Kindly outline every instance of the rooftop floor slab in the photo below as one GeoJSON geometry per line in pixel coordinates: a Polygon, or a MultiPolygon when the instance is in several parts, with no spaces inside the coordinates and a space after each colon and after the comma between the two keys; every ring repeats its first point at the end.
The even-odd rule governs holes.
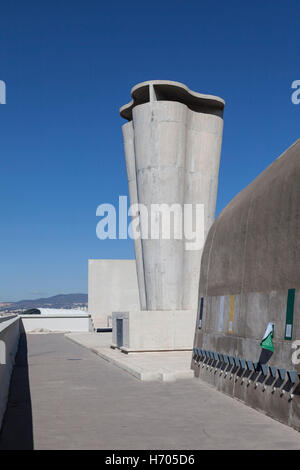
{"type": "Polygon", "coordinates": [[[35,334],[22,337],[12,378],[8,407],[0,437],[0,449],[102,449],[107,450],[146,449],[300,449],[300,434],[288,427],[215,390],[204,382],[196,379],[180,380],[172,383],[156,381],[152,382],[143,382],[98,356],[91,351],[69,340],[62,334],[35,334]]]}
{"type": "Polygon", "coordinates": [[[111,340],[111,333],[106,333],[102,334],[96,333],[71,333],[66,335],[67,338],[89,349],[107,361],[124,370],[140,380],[145,381],[159,380],[164,381],[172,381],[180,379],[194,379],[194,374],[190,367],[192,351],[143,352],[133,353],[126,354],[117,349],[110,348],[111,340]]]}

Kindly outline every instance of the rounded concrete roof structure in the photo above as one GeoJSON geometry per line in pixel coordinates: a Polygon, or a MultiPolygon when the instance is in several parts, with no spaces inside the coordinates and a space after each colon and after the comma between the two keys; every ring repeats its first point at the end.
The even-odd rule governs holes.
{"type": "Polygon", "coordinates": [[[179,82],[164,80],[152,80],[140,83],[134,86],[131,91],[132,101],[120,108],[120,116],[130,121],[132,120],[132,111],[135,106],[146,103],[150,101],[176,101],[187,105],[191,109],[195,111],[208,112],[215,110],[223,111],[225,105],[225,101],[217,96],[201,94],[191,90],[185,85],[179,82]],[[151,87],[153,90],[153,96],[151,96],[151,87]]]}
{"type": "Polygon", "coordinates": [[[201,266],[200,287],[200,295],[207,296],[215,296],[233,294],[244,292],[267,292],[278,290],[294,288],[300,285],[300,138],[248,186],[237,195],[222,212],[211,227],[204,247],[201,266]]]}

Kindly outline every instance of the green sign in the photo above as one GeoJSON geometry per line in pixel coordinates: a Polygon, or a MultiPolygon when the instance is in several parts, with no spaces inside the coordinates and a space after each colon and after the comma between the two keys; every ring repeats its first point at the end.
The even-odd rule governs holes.
{"type": "Polygon", "coordinates": [[[295,289],[289,289],[288,291],[287,304],[286,317],[285,334],[285,338],[286,340],[290,340],[292,339],[293,331],[294,308],[295,298],[295,289]]]}

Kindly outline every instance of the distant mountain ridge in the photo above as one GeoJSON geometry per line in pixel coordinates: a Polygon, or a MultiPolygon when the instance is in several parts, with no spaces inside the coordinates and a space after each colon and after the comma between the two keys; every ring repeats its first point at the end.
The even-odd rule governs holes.
{"type": "Polygon", "coordinates": [[[6,310],[24,309],[31,308],[39,308],[37,307],[46,308],[73,308],[77,306],[87,306],[88,302],[88,295],[81,293],[76,293],[72,294],[60,294],[52,296],[47,298],[29,299],[25,299],[15,302],[10,302],[8,307],[6,307],[6,310]]]}
{"type": "Polygon", "coordinates": [[[60,294],[46,298],[30,299],[21,300],[13,303],[16,304],[21,304],[27,303],[25,304],[40,303],[38,304],[45,303],[51,303],[62,304],[67,302],[74,303],[86,303],[88,299],[88,295],[86,294],[79,293],[75,293],[73,294],[60,294]]]}

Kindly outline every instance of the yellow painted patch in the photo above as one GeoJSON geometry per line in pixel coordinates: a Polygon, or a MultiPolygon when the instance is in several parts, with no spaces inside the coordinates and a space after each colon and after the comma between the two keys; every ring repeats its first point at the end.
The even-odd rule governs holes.
{"type": "Polygon", "coordinates": [[[229,320],[228,329],[228,333],[232,334],[233,332],[233,325],[234,317],[235,299],[235,295],[231,295],[230,298],[230,305],[229,320]]]}

